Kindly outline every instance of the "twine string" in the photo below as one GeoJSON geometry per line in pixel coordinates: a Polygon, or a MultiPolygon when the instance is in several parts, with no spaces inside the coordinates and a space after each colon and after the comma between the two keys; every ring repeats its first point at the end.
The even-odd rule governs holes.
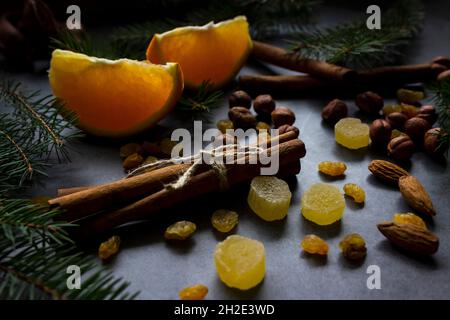
{"type": "Polygon", "coordinates": [[[210,156],[211,162],[206,164],[216,173],[219,180],[221,189],[228,189],[227,169],[223,161],[218,161],[218,159],[223,159],[224,156],[233,155],[233,161],[237,160],[241,156],[247,156],[258,155],[265,149],[255,146],[247,146],[243,147],[238,144],[231,144],[227,145],[222,145],[211,150],[202,149],[197,154],[190,156],[159,160],[155,162],[143,165],[132,171],[126,177],[130,177],[138,175],[144,172],[147,172],[162,168],[175,164],[192,162],[191,164],[185,172],[174,182],[165,186],[165,188],[173,190],[181,188],[187,184],[190,179],[195,173],[198,168],[203,164],[203,159],[205,155],[210,156]]]}

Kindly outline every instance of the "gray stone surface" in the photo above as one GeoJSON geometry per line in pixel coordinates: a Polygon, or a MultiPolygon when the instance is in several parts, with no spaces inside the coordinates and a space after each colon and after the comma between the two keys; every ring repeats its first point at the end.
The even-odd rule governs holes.
{"type": "MultiPolygon", "coordinates": [[[[368,162],[378,157],[367,150],[349,151],[335,144],[333,130],[321,124],[320,111],[327,101],[319,99],[304,100],[279,100],[277,104],[289,107],[296,111],[298,125],[307,148],[307,155],[302,161],[302,171],[291,185],[293,194],[292,203],[286,220],[271,224],[261,220],[246,207],[247,186],[229,193],[197,201],[193,204],[165,212],[163,221],[154,221],[122,230],[124,248],[109,266],[113,272],[131,282],[131,290],[140,291],[140,299],[177,299],[180,288],[197,283],[203,283],[209,287],[208,299],[450,299],[450,231],[449,168],[434,162],[422,153],[415,154],[410,169],[424,184],[432,196],[438,215],[427,222],[431,230],[440,237],[441,245],[438,253],[429,259],[417,259],[403,253],[392,247],[376,229],[376,224],[398,212],[410,211],[398,192],[380,183],[371,176],[367,169],[368,162]],[[265,244],[267,256],[267,273],[263,283],[250,291],[242,292],[228,288],[220,282],[215,272],[213,254],[215,244],[225,238],[211,229],[209,218],[214,209],[223,207],[235,210],[241,215],[239,225],[234,233],[260,240],[265,244]],[[366,190],[367,200],[362,209],[346,199],[347,207],[342,221],[327,227],[319,227],[303,219],[300,214],[301,193],[312,184],[321,181],[330,182],[339,187],[348,182],[358,183],[366,190]],[[345,234],[358,232],[367,240],[368,254],[362,265],[350,265],[340,255],[338,244],[345,234]],[[192,240],[182,245],[171,245],[163,239],[164,227],[182,217],[196,222],[199,228],[192,240]],[[330,250],[327,261],[306,256],[300,252],[299,244],[304,235],[314,233],[328,240],[330,250]],[[345,180],[330,181],[317,173],[317,163],[323,160],[339,160],[347,163],[348,171],[345,180]],[[369,290],[366,286],[368,265],[378,265],[381,269],[382,290],[369,290]]],[[[72,163],[55,165],[47,178],[34,188],[33,193],[54,195],[57,188],[103,183],[123,176],[117,145],[82,139],[72,145],[72,163]]],[[[429,5],[425,29],[408,54],[408,62],[424,62],[437,55],[450,54],[450,43],[445,35],[450,34],[449,5],[434,2],[429,5]]],[[[322,14],[321,21],[330,24],[351,19],[364,13],[340,9],[329,9],[322,14]]],[[[49,91],[46,77],[23,75],[21,79],[30,87],[40,88],[45,92],[49,91]]],[[[161,124],[166,127],[188,126],[188,122],[173,114],[161,124]]],[[[227,107],[225,100],[222,107],[212,113],[213,121],[226,117],[227,107]]],[[[240,73],[257,73],[265,70],[246,67],[240,73]]],[[[353,101],[348,100],[351,116],[357,112],[353,101]]]]}

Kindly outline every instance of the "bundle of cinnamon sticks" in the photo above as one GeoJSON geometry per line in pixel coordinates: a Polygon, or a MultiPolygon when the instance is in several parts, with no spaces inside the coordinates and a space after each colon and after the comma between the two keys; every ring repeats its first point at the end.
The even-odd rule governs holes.
{"type": "Polygon", "coordinates": [[[368,90],[384,93],[396,92],[399,87],[408,84],[431,81],[442,78],[450,67],[450,57],[439,56],[427,63],[410,65],[394,66],[389,66],[358,71],[313,59],[303,58],[297,54],[292,54],[281,48],[268,44],[254,41],[252,55],[254,59],[295,71],[306,73],[306,75],[272,75],[268,76],[252,75],[243,75],[239,77],[239,87],[244,90],[256,95],[267,93],[278,96],[285,95],[300,97],[323,95],[328,94],[335,97],[342,97],[368,90]]]}
{"type": "MultiPolygon", "coordinates": [[[[215,170],[205,164],[180,188],[175,189],[167,188],[166,185],[174,181],[192,165],[188,163],[183,163],[172,165],[131,177],[92,187],[75,188],[60,191],[59,194],[63,194],[49,201],[50,206],[63,210],[60,219],[78,224],[80,228],[76,228],[76,237],[83,240],[100,235],[120,225],[134,221],[149,219],[173,206],[209,193],[221,191],[221,181],[215,170]]],[[[300,158],[304,157],[306,152],[304,143],[298,139],[295,131],[290,131],[276,137],[280,143],[273,146],[268,145],[267,151],[270,156],[277,156],[279,160],[279,174],[283,176],[294,175],[300,173],[300,158]]],[[[231,187],[246,182],[259,175],[263,166],[260,162],[254,163],[247,162],[249,155],[243,155],[247,158],[244,164],[234,162],[230,164],[225,164],[225,170],[227,185],[231,187]]]]}

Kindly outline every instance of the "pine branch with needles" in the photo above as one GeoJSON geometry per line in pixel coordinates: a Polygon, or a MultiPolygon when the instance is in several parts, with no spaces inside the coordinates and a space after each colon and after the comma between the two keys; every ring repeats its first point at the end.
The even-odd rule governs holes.
{"type": "Polygon", "coordinates": [[[99,265],[95,258],[81,252],[75,247],[66,230],[77,226],[58,220],[59,210],[52,209],[47,206],[34,203],[29,200],[17,198],[28,183],[46,174],[50,164],[50,157],[56,154],[60,161],[68,159],[67,141],[76,136],[76,131],[70,131],[75,120],[74,116],[66,111],[61,103],[51,96],[42,96],[38,91],[27,92],[15,81],[2,80],[0,84],[0,142],[0,299],[119,299],[134,298],[127,291],[128,283],[114,276],[99,265]],[[70,264],[79,266],[83,275],[81,289],[70,290],[67,284],[67,268],[70,264]]]}
{"type": "Polygon", "coordinates": [[[424,20],[424,8],[421,0],[396,0],[387,10],[382,9],[381,29],[371,30],[367,28],[365,20],[357,21],[340,25],[322,30],[318,29],[308,32],[299,33],[289,41],[291,45],[291,51],[302,57],[309,57],[355,68],[366,68],[396,63],[402,56],[402,51],[409,42],[417,35],[421,28],[424,20]]]}
{"type": "Polygon", "coordinates": [[[438,148],[444,149],[444,154],[448,154],[448,149],[450,145],[450,78],[445,79],[445,80],[431,84],[429,88],[432,92],[434,96],[433,100],[434,100],[438,114],[438,122],[441,128],[440,141],[438,148]]]}
{"type": "Polygon", "coordinates": [[[212,84],[208,81],[204,81],[200,86],[197,91],[193,92],[185,91],[178,104],[178,109],[182,111],[186,111],[192,114],[194,117],[199,114],[207,112],[208,114],[213,108],[217,107],[223,96],[223,92],[219,90],[212,90],[212,84]]]}

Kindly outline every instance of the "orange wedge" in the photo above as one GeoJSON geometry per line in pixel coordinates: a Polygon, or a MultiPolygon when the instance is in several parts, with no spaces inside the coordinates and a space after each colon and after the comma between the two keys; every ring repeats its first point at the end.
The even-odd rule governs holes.
{"type": "Polygon", "coordinates": [[[205,81],[210,81],[214,88],[221,87],[234,78],[237,73],[245,62],[252,48],[252,42],[249,33],[247,19],[243,16],[239,16],[233,19],[221,22],[217,24],[210,23],[200,27],[191,26],[179,28],[160,34],[155,34],[152,39],[147,50],[147,58],[150,62],[159,64],[170,62],[175,62],[179,63],[182,69],[186,86],[192,88],[198,88],[205,81]]]}
{"type": "Polygon", "coordinates": [[[126,59],[114,60],[91,57],[86,55],[63,50],[55,50],[52,55],[49,78],[54,95],[64,101],[67,108],[75,113],[78,118],[78,126],[87,132],[97,136],[120,137],[134,134],[149,128],[165,116],[174,106],[180,98],[183,88],[183,76],[179,65],[175,63],[168,63],[164,65],[158,65],[126,59]]]}

